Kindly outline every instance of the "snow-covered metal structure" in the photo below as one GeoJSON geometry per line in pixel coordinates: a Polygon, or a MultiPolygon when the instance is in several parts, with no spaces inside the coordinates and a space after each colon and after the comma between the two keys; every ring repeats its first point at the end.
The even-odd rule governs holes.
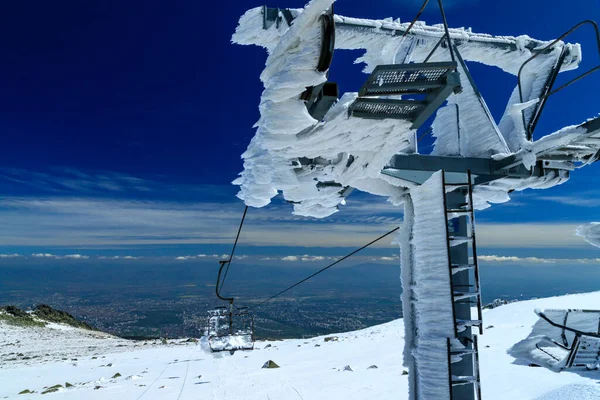
{"type": "Polygon", "coordinates": [[[294,214],[320,218],[336,213],[352,189],[387,197],[395,205],[404,205],[404,221],[401,235],[403,306],[406,334],[404,364],[409,370],[411,400],[480,399],[476,329],[482,333],[481,304],[473,212],[508,200],[511,191],[551,187],[566,182],[572,171],[600,158],[600,117],[566,128],[533,141],[533,131],[558,73],[576,69],[581,61],[581,46],[560,41],[544,42],[524,36],[514,37],[473,33],[470,29],[451,29],[446,25],[407,24],[392,20],[368,20],[332,15],[333,0],[313,0],[303,9],[253,8],[242,16],[232,41],[239,44],[263,46],[269,54],[261,78],[265,88],[259,107],[261,115],[254,138],[243,155],[245,169],[234,183],[240,186],[239,196],[248,206],[263,207],[279,192],[294,205],[294,214]],[[466,61],[481,63],[498,68],[519,78],[500,122],[494,121],[470,74],[466,61]],[[334,49],[365,50],[357,62],[363,62],[369,78],[358,93],[343,93],[339,99],[337,85],[329,79],[328,71],[334,49]],[[432,153],[420,154],[416,130],[435,114],[431,127],[435,141],[432,153]]]}
{"type": "Polygon", "coordinates": [[[518,359],[522,359],[558,371],[565,369],[584,369],[591,370],[600,368],[600,310],[547,309],[534,311],[540,318],[536,323],[528,337],[509,349],[509,353],[518,359]]]}
{"type": "MultiPolygon", "coordinates": [[[[220,266],[217,277],[215,288],[215,293],[218,299],[227,303],[227,306],[219,306],[212,310],[208,310],[205,332],[210,349],[214,352],[225,351],[250,350],[254,350],[254,317],[249,311],[248,307],[240,307],[234,308],[234,297],[225,297],[221,294],[221,290],[225,281],[237,243],[237,238],[233,250],[229,259],[220,261],[220,266]],[[226,266],[227,268],[222,280],[223,271],[226,266]]],[[[243,224],[243,219],[240,228],[240,232],[243,224]]]]}
{"type": "Polygon", "coordinates": [[[213,310],[209,310],[207,320],[205,335],[207,338],[210,349],[214,352],[223,351],[250,350],[254,349],[254,320],[252,315],[248,313],[247,309],[238,310],[234,311],[225,306],[220,306],[213,310]]]}

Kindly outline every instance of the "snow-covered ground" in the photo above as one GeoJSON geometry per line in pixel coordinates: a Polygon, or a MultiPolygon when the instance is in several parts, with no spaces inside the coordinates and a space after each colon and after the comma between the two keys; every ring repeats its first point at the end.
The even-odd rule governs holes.
{"type": "MultiPolygon", "coordinates": [[[[44,388],[68,382],[74,386],[46,394],[44,398],[92,399],[200,399],[239,400],[269,399],[273,400],[408,399],[408,377],[402,374],[403,320],[396,321],[359,331],[336,335],[338,340],[325,341],[323,337],[257,343],[255,351],[211,354],[203,342],[196,343],[179,340],[163,345],[158,342],[132,342],[97,333],[52,324],[45,328],[20,328],[0,323],[0,398],[21,399],[38,398],[44,388]],[[270,359],[279,365],[280,369],[261,369],[262,365],[270,359]],[[18,395],[25,389],[38,393],[18,395]],[[349,365],[352,371],[344,370],[349,365]]],[[[535,308],[600,308],[600,292],[513,303],[486,311],[484,315],[486,330],[480,341],[483,399],[488,400],[498,399],[531,400],[581,400],[600,399],[600,371],[555,372],[539,367],[529,367],[525,361],[513,359],[506,351],[515,343],[527,337],[538,318],[534,313],[535,308]]]]}

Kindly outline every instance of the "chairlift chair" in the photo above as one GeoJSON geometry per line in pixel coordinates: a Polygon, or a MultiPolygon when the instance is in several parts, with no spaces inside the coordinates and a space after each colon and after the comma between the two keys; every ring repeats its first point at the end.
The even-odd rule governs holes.
{"type": "Polygon", "coordinates": [[[600,365],[600,310],[558,310],[535,310],[540,319],[534,326],[528,338],[517,344],[510,351],[517,357],[527,354],[535,363],[545,366],[557,371],[568,369],[598,369],[600,365]]]}
{"type": "Polygon", "coordinates": [[[254,346],[254,317],[249,311],[248,307],[239,307],[234,310],[234,297],[225,298],[221,296],[220,292],[221,282],[221,277],[224,266],[230,264],[231,259],[219,261],[221,265],[219,270],[216,287],[216,294],[219,299],[228,302],[229,306],[219,306],[212,310],[208,311],[206,330],[206,334],[211,351],[216,352],[222,351],[253,350],[254,346]]]}

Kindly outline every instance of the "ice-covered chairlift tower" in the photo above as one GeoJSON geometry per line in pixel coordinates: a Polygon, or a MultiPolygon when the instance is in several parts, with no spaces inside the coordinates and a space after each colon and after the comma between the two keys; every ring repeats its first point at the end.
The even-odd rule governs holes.
{"type": "Polygon", "coordinates": [[[566,182],[573,170],[596,161],[600,155],[600,118],[595,118],[532,141],[533,132],[558,73],[575,69],[581,60],[580,46],[559,41],[545,42],[526,37],[493,36],[440,25],[415,24],[406,35],[409,24],[391,20],[367,20],[332,15],[332,0],[313,0],[303,9],[254,8],[243,14],[233,38],[234,43],[263,46],[269,54],[261,78],[264,85],[256,134],[244,154],[244,170],[234,183],[240,186],[239,196],[248,206],[263,207],[279,192],[294,205],[294,214],[321,218],[335,213],[353,188],[387,197],[394,205],[404,204],[404,222],[401,232],[403,303],[406,342],[403,363],[409,368],[410,398],[419,400],[472,399],[480,397],[476,331],[482,332],[481,305],[473,211],[509,200],[508,192],[530,188],[548,188],[566,182]],[[478,62],[499,68],[518,77],[519,85],[515,88],[500,122],[495,123],[464,62],[478,62]],[[333,49],[366,50],[357,61],[364,63],[369,77],[358,93],[345,93],[338,99],[337,85],[327,79],[333,49]],[[431,154],[419,154],[416,130],[433,114],[432,133],[436,140],[431,154]]]}

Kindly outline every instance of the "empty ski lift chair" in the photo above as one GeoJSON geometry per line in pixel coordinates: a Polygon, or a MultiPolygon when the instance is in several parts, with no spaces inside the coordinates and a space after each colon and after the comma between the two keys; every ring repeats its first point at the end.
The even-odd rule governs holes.
{"type": "Polygon", "coordinates": [[[220,261],[220,267],[216,287],[216,294],[219,299],[228,302],[229,306],[219,306],[212,310],[208,310],[208,315],[206,329],[206,334],[211,351],[215,352],[222,351],[253,350],[254,346],[254,317],[249,312],[248,307],[240,307],[234,310],[234,297],[227,298],[221,296],[220,291],[221,274],[224,266],[229,264],[231,260],[220,261]]]}
{"type": "Polygon", "coordinates": [[[600,364],[600,310],[549,310],[535,310],[540,318],[533,327],[532,331],[527,338],[510,349],[509,353],[517,358],[526,358],[530,361],[557,371],[568,369],[597,369],[600,364]]]}

